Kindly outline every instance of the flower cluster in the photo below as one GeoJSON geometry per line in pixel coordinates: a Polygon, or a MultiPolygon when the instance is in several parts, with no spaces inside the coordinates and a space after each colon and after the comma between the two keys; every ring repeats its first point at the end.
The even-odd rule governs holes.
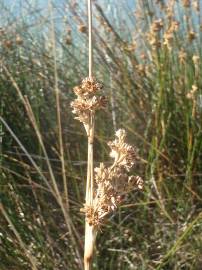
{"type": "Polygon", "coordinates": [[[96,81],[95,78],[91,77],[93,78],[85,78],[82,82],[80,86],[76,86],[73,90],[77,97],[71,104],[72,109],[73,108],[72,112],[76,115],[75,119],[76,119],[83,123],[86,129],[89,127],[90,122],[90,118],[93,114],[94,116],[95,111],[106,106],[106,100],[105,96],[99,96],[98,94],[102,88],[101,84],[96,81]]]}
{"type": "Polygon", "coordinates": [[[103,221],[105,216],[116,209],[121,202],[124,195],[135,189],[143,189],[143,180],[138,176],[129,176],[128,173],[133,166],[137,158],[137,153],[136,149],[125,142],[126,134],[125,130],[121,129],[116,132],[116,139],[113,141],[108,143],[111,149],[110,155],[115,159],[112,165],[108,167],[101,163],[99,167],[95,169],[95,174],[96,188],[95,192],[92,206],[85,205],[82,211],[86,213],[86,218],[89,224],[93,226],[97,226],[101,225],[103,221]]]}
{"type": "Polygon", "coordinates": [[[173,19],[170,24],[167,30],[165,31],[164,36],[164,45],[169,49],[167,50],[171,50],[173,46],[174,36],[175,38],[175,33],[179,30],[180,24],[179,22],[173,19]]]}
{"type": "Polygon", "coordinates": [[[114,158],[115,165],[118,164],[121,166],[125,167],[126,170],[130,170],[134,164],[136,160],[137,156],[136,149],[132,146],[128,145],[130,144],[125,143],[126,135],[126,134],[125,130],[121,129],[119,129],[116,133],[116,139],[113,141],[108,143],[111,149],[110,155],[113,159],[114,158]]]}
{"type": "Polygon", "coordinates": [[[188,92],[186,96],[188,98],[186,99],[194,100],[196,96],[198,88],[196,85],[192,85],[192,89],[188,92]]]}

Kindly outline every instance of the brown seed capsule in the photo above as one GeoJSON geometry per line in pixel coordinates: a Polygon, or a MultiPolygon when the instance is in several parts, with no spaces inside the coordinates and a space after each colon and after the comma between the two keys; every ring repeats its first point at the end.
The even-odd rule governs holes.
{"type": "Polygon", "coordinates": [[[190,31],[188,34],[188,38],[191,43],[195,38],[196,40],[196,33],[194,31],[190,31]]]}
{"type": "Polygon", "coordinates": [[[83,33],[87,33],[87,27],[83,24],[79,25],[78,28],[79,32],[83,33]]]}
{"type": "Polygon", "coordinates": [[[183,6],[187,8],[190,7],[190,0],[182,0],[183,4],[183,6]]]}
{"type": "Polygon", "coordinates": [[[68,36],[67,38],[66,36],[65,43],[67,45],[72,45],[72,40],[70,36],[68,36]]]}
{"type": "Polygon", "coordinates": [[[18,35],[16,37],[16,44],[18,45],[22,45],[23,43],[23,42],[22,38],[18,35]]]}
{"type": "Polygon", "coordinates": [[[4,35],[5,34],[5,30],[4,29],[0,27],[0,36],[4,35]]]}
{"type": "Polygon", "coordinates": [[[12,49],[13,45],[13,42],[11,40],[7,40],[3,42],[5,43],[3,44],[5,48],[10,49],[12,49]]]}

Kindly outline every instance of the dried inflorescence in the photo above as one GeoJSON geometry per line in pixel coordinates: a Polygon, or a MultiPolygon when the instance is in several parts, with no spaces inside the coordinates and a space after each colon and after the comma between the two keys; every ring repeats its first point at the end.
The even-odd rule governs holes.
{"type": "Polygon", "coordinates": [[[75,119],[76,119],[83,123],[86,129],[87,130],[88,130],[90,123],[90,118],[93,114],[94,116],[95,111],[106,106],[106,100],[105,96],[100,96],[99,93],[102,87],[100,83],[97,82],[95,78],[91,77],[93,78],[86,78],[82,81],[81,85],[77,86],[74,88],[74,92],[77,96],[77,98],[71,103],[71,107],[74,108],[72,112],[76,115],[75,119]]]}
{"type": "Polygon", "coordinates": [[[187,93],[186,97],[191,100],[194,100],[196,96],[198,88],[196,85],[192,85],[192,89],[187,93]]]}
{"type": "Polygon", "coordinates": [[[135,189],[143,189],[143,180],[138,176],[129,176],[128,173],[133,166],[138,157],[136,149],[130,145],[125,142],[126,136],[125,130],[121,129],[116,132],[116,139],[113,141],[108,143],[111,149],[110,155],[114,160],[113,164],[108,167],[101,163],[99,167],[95,169],[95,176],[96,188],[93,200],[93,206],[85,205],[82,211],[85,212],[87,221],[89,225],[96,226],[100,226],[102,223],[106,215],[115,210],[121,202],[124,195],[135,189]]]}
{"type": "Polygon", "coordinates": [[[185,8],[189,8],[191,4],[190,0],[182,0],[182,3],[185,8]]]}
{"type": "Polygon", "coordinates": [[[163,20],[162,19],[158,19],[154,21],[151,26],[151,31],[155,32],[159,32],[163,27],[163,20]]]}
{"type": "Polygon", "coordinates": [[[78,28],[79,32],[86,34],[87,33],[87,29],[86,25],[82,24],[79,24],[78,28]]]}
{"type": "Polygon", "coordinates": [[[187,57],[187,53],[183,48],[179,51],[178,56],[180,64],[184,65],[186,63],[187,57]]]}
{"type": "Polygon", "coordinates": [[[160,28],[160,24],[159,21],[157,25],[157,22],[154,22],[151,27],[150,31],[148,32],[147,37],[148,41],[151,46],[153,50],[155,50],[161,47],[161,43],[159,35],[159,33],[161,29],[162,27],[163,29],[163,24],[160,28]],[[157,30],[158,27],[158,32],[157,30]]]}
{"type": "Polygon", "coordinates": [[[179,30],[180,24],[179,22],[173,19],[170,24],[170,25],[166,31],[165,30],[164,37],[164,45],[170,50],[171,50],[173,46],[174,36],[175,38],[175,33],[179,30]]]}
{"type": "Polygon", "coordinates": [[[197,38],[197,34],[193,31],[190,31],[188,34],[188,40],[191,42],[197,38]]]}
{"type": "Polygon", "coordinates": [[[114,157],[114,166],[118,165],[123,167],[127,170],[130,170],[134,164],[136,160],[137,156],[136,149],[125,142],[126,137],[126,133],[125,130],[121,129],[119,129],[116,133],[116,139],[113,141],[108,143],[111,149],[110,155],[113,159],[114,157]]]}

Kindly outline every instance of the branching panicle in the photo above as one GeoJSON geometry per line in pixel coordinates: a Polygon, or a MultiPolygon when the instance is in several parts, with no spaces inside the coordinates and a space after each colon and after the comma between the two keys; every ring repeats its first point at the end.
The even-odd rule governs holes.
{"type": "Polygon", "coordinates": [[[92,78],[86,77],[88,78],[83,79],[81,85],[74,87],[74,93],[75,93],[77,97],[71,104],[72,109],[73,107],[73,114],[76,114],[75,119],[76,119],[83,123],[87,131],[89,129],[90,121],[90,117],[95,114],[95,111],[105,107],[107,102],[105,96],[101,96],[100,93],[101,88],[102,90],[102,85],[96,81],[96,79],[92,77],[92,78]]]}
{"type": "Polygon", "coordinates": [[[84,205],[83,212],[85,212],[88,223],[93,226],[100,226],[103,222],[104,218],[111,212],[114,211],[121,202],[124,195],[135,189],[143,189],[143,180],[138,176],[129,176],[128,173],[133,166],[137,158],[137,152],[135,148],[125,142],[126,136],[125,130],[121,129],[116,132],[116,139],[113,141],[108,143],[111,149],[110,155],[114,158],[114,162],[111,166],[107,167],[102,163],[94,170],[94,175],[96,184],[96,188],[94,192],[93,206],[84,205]]]}

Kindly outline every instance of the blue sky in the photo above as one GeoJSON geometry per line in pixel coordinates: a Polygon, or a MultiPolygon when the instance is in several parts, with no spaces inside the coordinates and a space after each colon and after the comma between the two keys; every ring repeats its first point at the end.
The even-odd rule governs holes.
{"type": "MultiPolygon", "coordinates": [[[[26,1],[22,0],[0,0],[0,3],[12,10],[14,12],[18,12],[18,9],[22,8],[24,6],[28,6],[27,2],[31,6],[33,6],[41,8],[46,8],[48,4],[49,1],[47,0],[30,0],[26,1]]],[[[97,0],[98,3],[103,6],[111,6],[113,9],[113,5],[115,5],[117,7],[121,6],[126,5],[130,8],[134,8],[135,4],[135,0],[97,0]]],[[[52,0],[53,3],[57,5],[59,5],[64,4],[70,2],[74,2],[70,0],[52,0]]],[[[78,4],[81,5],[86,4],[87,0],[81,0],[76,2],[80,3],[78,4]]]]}
{"type": "MultiPolygon", "coordinates": [[[[28,1],[22,0],[0,0],[0,23],[2,26],[7,25],[11,25],[15,20],[19,22],[24,22],[29,25],[31,25],[38,20],[40,21],[40,15],[47,16],[48,10],[49,0],[26,0],[28,1]]],[[[122,21],[128,17],[126,12],[133,12],[135,5],[135,0],[96,0],[100,4],[108,18],[115,27],[115,21],[122,21]],[[125,5],[125,10],[123,13],[123,8],[125,5]],[[117,17],[120,20],[116,20],[117,17]]],[[[69,17],[68,10],[63,7],[70,3],[74,0],[50,0],[57,7],[60,9],[54,11],[54,17],[59,18],[61,15],[69,17]]],[[[87,0],[78,0],[77,2],[83,9],[87,3],[87,0]]],[[[60,25],[62,23],[62,19],[58,19],[60,20],[56,20],[56,24],[60,25]]]]}

